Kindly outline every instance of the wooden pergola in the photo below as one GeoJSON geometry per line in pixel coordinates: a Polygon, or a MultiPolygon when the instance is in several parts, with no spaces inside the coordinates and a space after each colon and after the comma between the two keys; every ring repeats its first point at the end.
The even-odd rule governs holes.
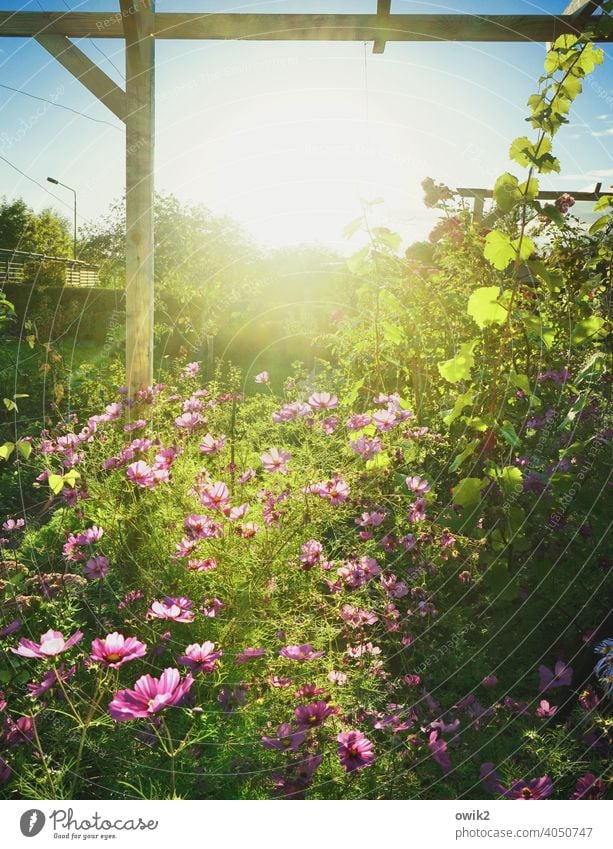
{"type": "Polygon", "coordinates": [[[561,15],[501,15],[391,14],[391,0],[378,0],[375,14],[155,13],[155,0],[120,0],[120,11],[88,13],[78,12],[22,12],[0,11],[0,37],[32,37],[126,125],[126,369],[130,397],[153,383],[154,234],[153,230],[155,101],[155,43],[157,39],[291,41],[311,40],[373,42],[373,53],[384,53],[386,42],[552,42],[561,34],[576,34],[599,19],[594,15],[603,0],[572,0],[561,15]],[[125,39],[125,90],[116,84],[70,40],[77,38],[125,39]]]}

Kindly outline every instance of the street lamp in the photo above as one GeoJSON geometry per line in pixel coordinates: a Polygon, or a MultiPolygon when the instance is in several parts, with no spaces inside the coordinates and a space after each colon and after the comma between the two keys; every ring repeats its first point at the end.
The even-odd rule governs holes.
{"type": "Polygon", "coordinates": [[[61,186],[73,192],[74,197],[73,212],[73,257],[76,261],[77,255],[77,195],[75,189],[67,185],[52,177],[47,177],[47,181],[55,185],[61,186]]]}

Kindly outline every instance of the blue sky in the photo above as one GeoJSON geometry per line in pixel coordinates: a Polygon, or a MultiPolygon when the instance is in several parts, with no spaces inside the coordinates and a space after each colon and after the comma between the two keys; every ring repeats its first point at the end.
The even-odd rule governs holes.
{"type": "MultiPolygon", "coordinates": [[[[377,214],[409,241],[427,234],[432,218],[421,204],[420,182],[426,174],[455,186],[491,186],[498,173],[513,168],[506,155],[512,138],[528,133],[525,101],[535,89],[544,56],[543,44],[388,44],[383,56],[372,56],[371,45],[334,43],[159,42],[157,46],[157,91],[156,188],[237,218],[256,239],[271,245],[315,240],[339,245],[344,224],[359,214],[362,200],[384,198],[377,214]]],[[[0,160],[0,196],[23,196],[36,210],[49,205],[68,214],[71,195],[44,182],[49,174],[78,189],[80,223],[103,214],[123,192],[123,126],[32,40],[0,38],[0,83],[58,103],[52,107],[0,87],[0,155],[53,193],[53,197],[0,160]],[[85,113],[88,119],[59,106],[85,113]]],[[[559,132],[554,148],[562,163],[562,174],[542,179],[544,189],[591,189],[596,181],[613,184],[613,50],[607,45],[605,64],[595,71],[573,109],[571,125],[559,132]]],[[[295,0],[291,2],[244,3],[198,0],[157,0],[158,11],[374,11],[377,0],[295,0]]],[[[456,0],[447,4],[394,1],[392,12],[561,13],[565,0],[456,0]]],[[[122,83],[123,47],[121,40],[79,40],[78,45],[116,81],[122,83]]],[[[0,1],[0,8],[19,10],[116,10],[119,4],[110,0],[37,0],[30,2],[0,1]]]]}

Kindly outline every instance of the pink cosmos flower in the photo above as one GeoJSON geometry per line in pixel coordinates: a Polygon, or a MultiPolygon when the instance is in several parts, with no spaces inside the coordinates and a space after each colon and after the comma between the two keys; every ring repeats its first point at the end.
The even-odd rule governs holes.
{"type": "Polygon", "coordinates": [[[21,529],[25,526],[25,521],[23,518],[15,519],[10,518],[5,521],[2,525],[2,529],[6,531],[13,531],[21,529]]]}
{"type": "Polygon", "coordinates": [[[63,633],[50,629],[41,636],[39,644],[25,638],[21,639],[17,648],[11,648],[12,652],[18,655],[29,658],[47,658],[54,657],[66,651],[78,643],[83,638],[83,632],[77,631],[69,638],[65,641],[63,633]]]}
{"type": "Polygon", "coordinates": [[[146,654],[147,646],[134,637],[125,637],[116,631],[103,638],[96,638],[92,643],[91,661],[98,662],[110,668],[118,668],[126,662],[142,657],[146,654]]]}
{"type": "Polygon", "coordinates": [[[421,495],[431,490],[429,482],[418,475],[406,477],[406,485],[410,492],[421,495]]]}
{"type": "Polygon", "coordinates": [[[308,644],[302,644],[300,645],[289,645],[282,648],[279,652],[279,656],[288,659],[301,661],[317,659],[325,655],[325,651],[315,651],[312,645],[308,644]]]}
{"type": "Polygon", "coordinates": [[[539,778],[535,778],[531,779],[527,782],[523,780],[518,780],[514,781],[508,790],[503,790],[502,794],[505,798],[523,800],[535,800],[547,798],[553,792],[553,783],[550,777],[546,775],[539,778]]]}
{"type": "Polygon", "coordinates": [[[245,516],[249,510],[249,503],[245,503],[236,507],[229,507],[229,505],[224,509],[224,513],[228,519],[228,520],[233,522],[237,521],[245,516]]]}
{"type": "Polygon", "coordinates": [[[8,636],[18,631],[21,626],[21,619],[15,619],[7,625],[0,628],[0,638],[8,636]]]}
{"type": "Polygon", "coordinates": [[[192,378],[198,375],[200,371],[200,364],[196,361],[187,363],[183,370],[183,375],[186,377],[192,378]]]}
{"type": "Polygon", "coordinates": [[[381,410],[373,413],[373,422],[377,429],[382,432],[390,431],[398,422],[398,418],[396,412],[388,410],[381,410]]]}
{"type": "Polygon", "coordinates": [[[179,622],[190,623],[194,620],[193,603],[191,600],[185,597],[166,597],[161,601],[154,601],[146,614],[150,618],[167,619],[179,622]]]}
{"type": "Polygon", "coordinates": [[[344,686],[347,682],[348,678],[347,674],[339,671],[332,670],[328,674],[327,678],[330,682],[339,686],[344,686]]]}
{"type": "Polygon", "coordinates": [[[214,437],[209,433],[207,433],[200,444],[200,453],[208,455],[216,455],[225,446],[226,437],[223,433],[218,437],[214,437]]]}
{"type": "Polygon", "coordinates": [[[107,557],[103,555],[95,555],[95,556],[87,560],[84,569],[84,576],[89,580],[95,580],[104,578],[108,574],[109,568],[109,561],[107,557]]]}
{"type": "Polygon", "coordinates": [[[191,430],[204,423],[204,419],[199,412],[186,412],[175,418],[174,422],[176,427],[182,429],[191,430]]]}
{"type": "Polygon", "coordinates": [[[288,473],[287,463],[291,458],[292,455],[282,449],[280,450],[274,447],[264,453],[260,458],[265,470],[269,472],[273,472],[278,471],[285,475],[288,473]]]}
{"type": "Polygon", "coordinates": [[[313,699],[323,694],[327,691],[323,687],[319,687],[314,683],[304,683],[296,691],[296,697],[300,699],[313,699]]]}
{"type": "Polygon", "coordinates": [[[230,495],[227,485],[223,482],[215,482],[217,483],[207,485],[200,491],[200,500],[204,507],[214,510],[222,510],[228,504],[230,495]]]}
{"type": "Polygon", "coordinates": [[[339,713],[339,707],[335,706],[331,706],[325,701],[318,701],[307,705],[301,705],[296,708],[294,712],[296,720],[296,726],[298,730],[302,731],[322,725],[326,718],[339,713]]]}
{"type": "Polygon", "coordinates": [[[125,721],[152,716],[169,707],[180,705],[193,684],[193,678],[190,673],[182,680],[178,669],[166,668],[158,680],[147,674],[139,678],[136,682],[133,690],[127,689],[116,692],[114,697],[109,706],[109,713],[116,722],[125,721]]]}
{"type": "Polygon", "coordinates": [[[550,705],[550,703],[544,699],[540,701],[539,707],[536,710],[536,716],[540,718],[546,718],[554,716],[557,711],[557,706],[550,705]]]}
{"type": "Polygon", "coordinates": [[[251,480],[256,476],[256,471],[252,468],[248,468],[238,479],[240,484],[244,484],[251,480]]]}
{"type": "Polygon", "coordinates": [[[542,691],[549,689],[560,687],[570,686],[573,672],[572,667],[566,665],[565,661],[557,660],[553,673],[549,668],[544,665],[540,665],[538,669],[539,673],[539,690],[542,691]]]}
{"type": "Polygon", "coordinates": [[[199,609],[207,618],[213,618],[225,607],[224,603],[217,598],[211,599],[204,599],[199,609]]]}
{"type": "Polygon", "coordinates": [[[40,697],[60,683],[69,680],[76,672],[76,665],[66,671],[62,663],[57,669],[53,668],[46,671],[39,683],[27,683],[28,694],[34,699],[40,697]]]}
{"type": "Polygon", "coordinates": [[[307,492],[319,495],[322,498],[329,500],[331,504],[336,505],[342,503],[349,497],[350,489],[343,477],[339,476],[324,482],[311,485],[306,488],[307,492]]]}
{"type": "Polygon", "coordinates": [[[446,742],[440,735],[439,731],[435,730],[429,734],[428,740],[428,744],[432,757],[440,766],[444,775],[447,775],[451,770],[451,761],[448,752],[448,747],[446,742]]]}
{"type": "Polygon", "coordinates": [[[370,460],[383,450],[383,445],[378,437],[371,439],[361,435],[357,440],[350,440],[350,446],[353,452],[365,460],[370,460]]]}
{"type": "Polygon", "coordinates": [[[605,781],[601,778],[597,778],[593,773],[586,773],[577,780],[575,790],[571,798],[575,800],[581,799],[590,800],[600,799],[604,795],[605,789],[605,781]]]}
{"type": "Polygon", "coordinates": [[[292,752],[297,751],[304,742],[308,732],[295,730],[291,725],[284,723],[277,727],[277,735],[273,738],[265,736],[261,738],[262,745],[266,748],[281,751],[288,751],[292,752]]]}
{"type": "Polygon", "coordinates": [[[241,664],[253,659],[258,659],[265,655],[266,651],[264,648],[258,648],[248,647],[235,657],[235,664],[241,664]]]}
{"type": "Polygon", "coordinates": [[[361,732],[353,730],[354,731],[342,732],[337,736],[339,760],[346,772],[350,772],[370,766],[374,761],[373,743],[361,732]]]}
{"type": "Polygon", "coordinates": [[[498,682],[497,675],[491,674],[486,676],[482,679],[481,684],[485,687],[491,688],[497,686],[498,682]]]}
{"type": "Polygon", "coordinates": [[[303,569],[307,570],[316,566],[320,559],[323,549],[323,548],[320,542],[316,540],[310,540],[301,545],[301,553],[299,558],[303,569]]]}
{"type": "Polygon", "coordinates": [[[426,516],[425,509],[426,511],[426,501],[422,498],[418,498],[409,509],[408,514],[408,521],[415,523],[424,521],[426,516]]]}
{"type": "Polygon", "coordinates": [[[255,382],[258,384],[267,384],[270,379],[268,371],[263,371],[255,376],[255,382]]]}
{"type": "Polygon", "coordinates": [[[346,428],[351,431],[359,431],[371,424],[372,420],[371,416],[368,414],[354,414],[346,421],[346,428]]]}
{"type": "Polygon", "coordinates": [[[338,407],[338,397],[327,392],[316,392],[311,395],[308,400],[308,404],[313,410],[331,409],[338,407]]]}
{"type": "Polygon", "coordinates": [[[126,471],[126,478],[141,488],[151,488],[155,486],[156,480],[152,469],[148,464],[141,460],[139,460],[129,465],[126,471]]]}
{"type": "Polygon", "coordinates": [[[217,667],[219,658],[223,655],[221,650],[215,651],[215,643],[207,641],[201,644],[191,644],[186,647],[185,654],[179,657],[176,661],[180,664],[188,667],[192,670],[207,673],[213,672],[217,667]]]}
{"type": "Polygon", "coordinates": [[[206,572],[214,570],[217,566],[217,562],[215,558],[209,557],[210,558],[198,559],[188,559],[187,567],[190,571],[199,572],[206,572]]]}

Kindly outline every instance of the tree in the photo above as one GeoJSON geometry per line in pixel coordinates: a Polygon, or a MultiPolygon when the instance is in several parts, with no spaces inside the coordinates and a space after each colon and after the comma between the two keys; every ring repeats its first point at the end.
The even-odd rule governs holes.
{"type": "Polygon", "coordinates": [[[21,199],[10,201],[4,199],[0,205],[0,248],[46,254],[50,256],[67,257],[71,255],[71,240],[70,225],[66,220],[51,209],[44,209],[38,215],[21,199]]]}

